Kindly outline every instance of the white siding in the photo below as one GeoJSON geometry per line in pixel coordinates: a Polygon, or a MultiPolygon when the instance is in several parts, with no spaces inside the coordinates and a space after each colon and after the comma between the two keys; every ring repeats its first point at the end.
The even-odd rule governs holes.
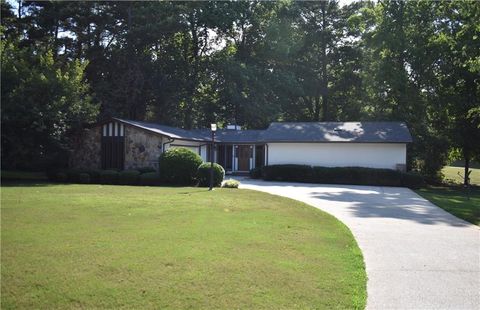
{"type": "Polygon", "coordinates": [[[406,164],[406,144],[370,143],[268,143],[268,165],[281,164],[302,164],[315,166],[338,167],[353,166],[396,169],[396,164],[406,164]]]}
{"type": "Polygon", "coordinates": [[[206,147],[203,142],[190,141],[182,140],[173,140],[173,142],[169,143],[166,144],[165,150],[167,150],[171,148],[176,148],[181,147],[189,149],[202,157],[203,160],[206,161],[206,147]],[[201,146],[201,154],[199,151],[201,146]]]}

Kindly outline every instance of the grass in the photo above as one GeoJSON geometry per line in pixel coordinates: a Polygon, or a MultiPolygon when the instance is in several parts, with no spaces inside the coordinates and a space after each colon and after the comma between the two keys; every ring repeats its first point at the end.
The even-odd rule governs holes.
{"type": "Polygon", "coordinates": [[[465,190],[460,188],[436,187],[421,189],[416,192],[441,208],[449,212],[458,217],[476,225],[480,225],[480,188],[475,188],[470,190],[470,200],[467,199],[465,190]]]}
{"type": "MultiPolygon", "coordinates": [[[[442,169],[442,173],[444,174],[444,178],[452,183],[464,184],[463,183],[464,168],[463,167],[447,166],[442,169]]],[[[480,186],[480,168],[470,168],[472,171],[470,175],[470,180],[471,184],[478,185],[480,186]]]]}
{"type": "Polygon", "coordinates": [[[2,188],[1,247],[1,287],[2,309],[27,308],[225,308],[265,308],[272,309],[314,308],[363,309],[366,301],[366,273],[361,252],[347,227],[331,216],[297,201],[248,190],[217,189],[212,192],[199,188],[173,188],[85,185],[58,185],[46,184],[8,184],[2,188]]]}

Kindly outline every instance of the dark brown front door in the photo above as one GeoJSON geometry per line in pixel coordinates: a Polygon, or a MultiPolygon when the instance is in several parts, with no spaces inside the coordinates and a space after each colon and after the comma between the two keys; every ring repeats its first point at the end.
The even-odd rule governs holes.
{"type": "Polygon", "coordinates": [[[250,165],[249,160],[250,162],[250,158],[251,150],[250,146],[242,145],[244,146],[238,146],[238,170],[241,171],[249,171],[250,165]]]}

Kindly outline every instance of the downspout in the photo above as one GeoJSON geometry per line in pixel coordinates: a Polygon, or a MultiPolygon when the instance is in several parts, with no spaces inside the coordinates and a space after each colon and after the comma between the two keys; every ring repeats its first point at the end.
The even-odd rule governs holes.
{"type": "Polygon", "coordinates": [[[265,144],[266,148],[266,159],[265,166],[268,166],[268,156],[269,158],[268,154],[269,156],[269,151],[268,144],[265,144]]]}
{"type": "Polygon", "coordinates": [[[168,141],[163,143],[162,146],[162,153],[166,152],[165,151],[165,148],[166,144],[169,144],[175,141],[175,139],[170,138],[169,136],[168,139],[169,139],[168,141]]]}

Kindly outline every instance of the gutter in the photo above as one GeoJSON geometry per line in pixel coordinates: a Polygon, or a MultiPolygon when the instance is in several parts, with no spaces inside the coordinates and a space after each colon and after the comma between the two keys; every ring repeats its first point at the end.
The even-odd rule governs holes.
{"type": "Polygon", "coordinates": [[[165,148],[166,144],[170,144],[176,140],[174,139],[173,139],[170,137],[168,137],[169,140],[168,141],[163,143],[162,146],[162,153],[166,152],[165,151],[165,148]]]}

